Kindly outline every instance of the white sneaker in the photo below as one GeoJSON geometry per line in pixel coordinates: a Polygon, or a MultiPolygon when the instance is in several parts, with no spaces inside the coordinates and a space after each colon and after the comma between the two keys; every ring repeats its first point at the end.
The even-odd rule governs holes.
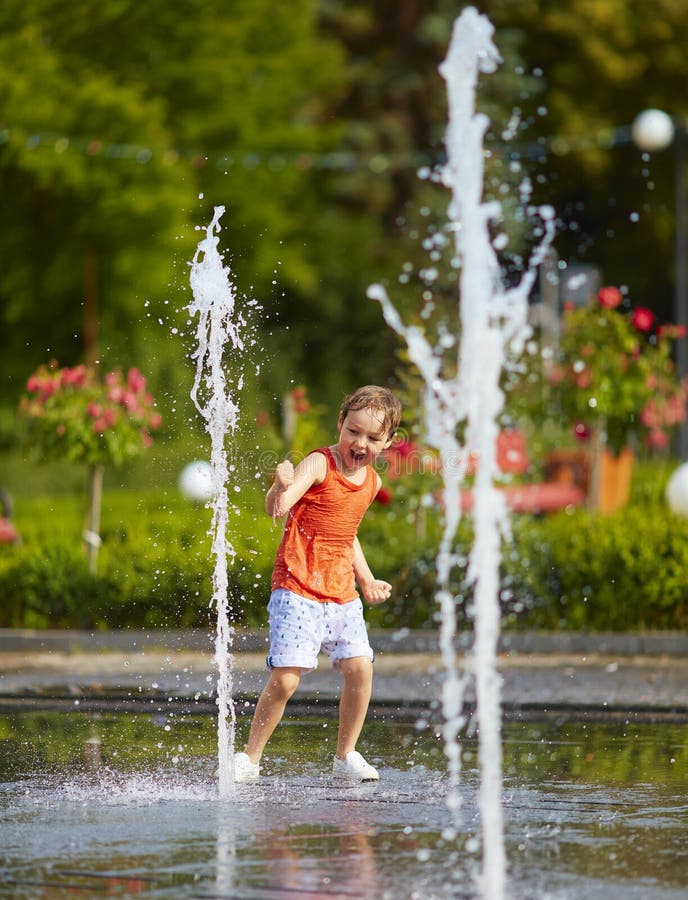
{"type": "Polygon", "coordinates": [[[350,751],[343,761],[335,756],[333,762],[333,775],[338,778],[344,778],[350,781],[361,782],[379,781],[379,775],[377,770],[365,760],[363,756],[357,751],[350,751]]]}
{"type": "Polygon", "coordinates": [[[257,781],[259,777],[260,771],[259,763],[253,763],[245,752],[237,752],[234,757],[234,779],[235,783],[244,783],[257,781]]]}

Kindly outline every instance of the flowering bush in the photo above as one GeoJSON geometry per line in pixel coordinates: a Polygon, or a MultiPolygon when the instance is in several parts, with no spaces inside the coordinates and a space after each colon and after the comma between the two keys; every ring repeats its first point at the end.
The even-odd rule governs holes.
{"type": "Polygon", "coordinates": [[[27,393],[22,400],[22,411],[31,419],[33,439],[44,456],[65,458],[93,466],[108,464],[118,466],[133,458],[152,443],[151,432],[161,425],[161,417],[155,409],[153,398],[146,388],[146,379],[136,368],[130,369],[125,378],[119,370],[110,372],[101,380],[96,370],[82,365],[71,368],[57,368],[56,363],[39,368],[27,381],[27,393]]]}
{"type": "Polygon", "coordinates": [[[576,437],[585,439],[593,426],[606,433],[606,443],[615,454],[627,445],[632,434],[640,436],[648,446],[660,448],[668,446],[670,430],[686,418],[686,386],[679,381],[671,355],[672,341],[685,338],[684,329],[674,325],[656,326],[653,311],[643,307],[632,308],[620,290],[614,287],[604,287],[589,305],[564,311],[558,357],[550,367],[547,376],[555,403],[572,426],[576,437]]]}

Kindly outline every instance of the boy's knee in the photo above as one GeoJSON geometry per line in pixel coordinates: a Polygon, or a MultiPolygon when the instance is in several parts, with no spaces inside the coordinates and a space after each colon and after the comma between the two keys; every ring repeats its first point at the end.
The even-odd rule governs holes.
{"type": "Polygon", "coordinates": [[[347,681],[364,683],[372,678],[372,661],[367,657],[362,656],[360,657],[355,657],[338,661],[338,667],[347,681]]]}
{"type": "Polygon", "coordinates": [[[268,682],[267,688],[272,696],[276,698],[283,698],[288,699],[292,696],[299,684],[302,670],[294,668],[274,668],[268,682]]]}

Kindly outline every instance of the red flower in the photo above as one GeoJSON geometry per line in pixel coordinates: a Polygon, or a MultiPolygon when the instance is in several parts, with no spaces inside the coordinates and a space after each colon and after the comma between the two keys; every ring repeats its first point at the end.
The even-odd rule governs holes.
{"type": "Polygon", "coordinates": [[[610,309],[614,309],[619,306],[623,298],[619,289],[615,287],[603,287],[598,292],[598,299],[600,304],[606,308],[610,309]]]}
{"type": "Polygon", "coordinates": [[[638,330],[642,332],[647,332],[652,329],[654,322],[654,315],[652,311],[644,307],[638,307],[633,312],[631,319],[632,325],[638,330]]]}
{"type": "Polygon", "coordinates": [[[400,441],[391,448],[404,459],[411,455],[416,449],[416,445],[409,441],[400,441]]]}
{"type": "Polygon", "coordinates": [[[678,339],[685,338],[688,330],[685,325],[680,325],[669,323],[663,324],[657,327],[656,332],[658,337],[663,338],[678,339]]]}
{"type": "Polygon", "coordinates": [[[391,503],[392,499],[392,494],[387,488],[381,487],[376,495],[375,500],[382,505],[387,505],[391,503]]]}
{"type": "Polygon", "coordinates": [[[583,422],[577,422],[573,428],[573,434],[576,439],[583,442],[589,440],[590,436],[590,428],[583,422]]]}

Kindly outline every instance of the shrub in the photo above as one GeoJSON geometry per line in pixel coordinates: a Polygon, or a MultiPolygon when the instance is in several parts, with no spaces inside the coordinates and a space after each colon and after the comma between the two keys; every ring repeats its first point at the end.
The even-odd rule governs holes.
{"type": "MultiPolygon", "coordinates": [[[[79,504],[68,498],[35,501],[24,508],[17,520],[24,544],[2,548],[0,559],[0,594],[6,599],[0,608],[0,627],[71,627],[103,629],[110,627],[206,627],[214,614],[208,608],[212,592],[213,561],[209,534],[210,512],[162,492],[139,494],[114,491],[109,498],[102,536],[101,567],[97,575],[90,574],[84,552],[78,548],[79,504]]],[[[253,625],[265,622],[272,549],[277,540],[270,519],[263,513],[252,515],[245,512],[231,516],[229,536],[237,555],[228,568],[230,604],[234,621],[253,625]]]]}
{"type": "MultiPolygon", "coordinates": [[[[209,535],[210,511],[187,504],[173,491],[113,491],[108,496],[103,530],[102,565],[98,575],[89,574],[84,553],[77,548],[82,521],[79,499],[67,496],[40,498],[17,505],[16,519],[24,544],[0,549],[0,627],[70,627],[103,629],[110,627],[209,627],[216,614],[209,608],[213,562],[209,535]]],[[[600,517],[583,510],[543,518],[513,517],[513,540],[503,548],[501,593],[504,626],[510,628],[617,630],[686,628],[688,624],[688,520],[670,515],[662,499],[669,467],[651,466],[638,469],[632,505],[612,517],[600,517]]],[[[388,603],[366,609],[370,626],[430,628],[438,625],[434,558],[441,528],[437,509],[401,502],[374,505],[361,526],[361,542],[374,573],[394,584],[393,597],[388,603]]],[[[243,510],[231,514],[228,533],[237,555],[228,568],[230,605],[235,623],[265,628],[270,572],[282,528],[263,513],[260,487],[242,493],[243,510]]],[[[465,582],[465,566],[457,566],[452,585],[459,607],[460,627],[471,625],[472,589],[465,582]]],[[[472,545],[471,518],[463,518],[456,546],[457,557],[465,561],[472,545]]]]}
{"type": "Polygon", "coordinates": [[[578,511],[570,515],[564,514],[539,522],[522,522],[517,530],[515,547],[519,550],[508,559],[509,586],[528,610],[522,621],[529,627],[606,630],[685,628],[688,624],[688,587],[685,576],[688,564],[688,521],[671,515],[661,506],[635,506],[605,518],[578,511]]]}

